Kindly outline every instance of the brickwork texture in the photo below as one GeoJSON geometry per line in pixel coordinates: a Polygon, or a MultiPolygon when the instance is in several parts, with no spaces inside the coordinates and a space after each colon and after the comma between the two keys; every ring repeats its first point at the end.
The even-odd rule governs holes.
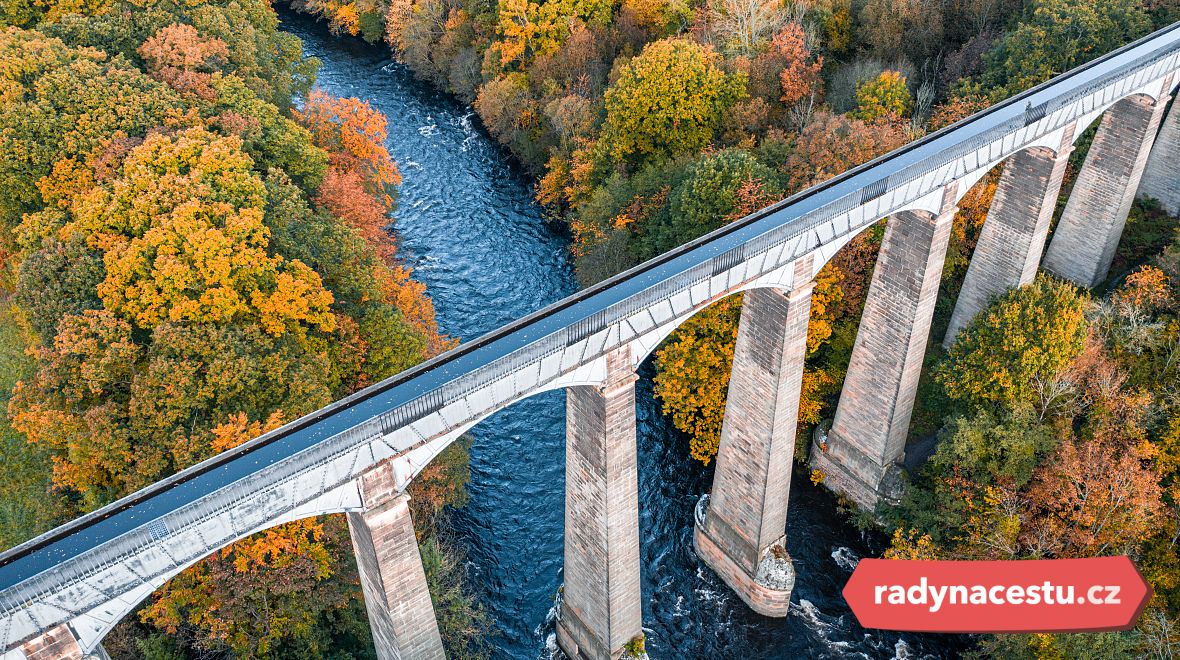
{"type": "Polygon", "coordinates": [[[564,581],[561,609],[557,627],[559,645],[570,658],[600,660],[620,657],[626,644],[642,633],[638,517],[634,373],[629,352],[624,350],[607,355],[608,376],[603,387],[581,386],[567,388],[566,483],[564,581]]]}
{"type": "Polygon", "coordinates": [[[1009,289],[1026,285],[1034,279],[1041,259],[1072,145],[1074,129],[1068,126],[1057,153],[1044,147],[1021,150],[1006,161],[984,225],[982,229],[944,339],[944,345],[949,347],[959,333],[992,299],[1009,289]]]}
{"type": "Polygon", "coordinates": [[[1118,102],[1105,113],[1045,255],[1044,269],[1084,287],[1093,287],[1106,279],[1158,128],[1166,101],[1158,103],[1144,95],[1137,95],[1118,102]]]}
{"type": "Polygon", "coordinates": [[[382,472],[380,467],[362,477],[362,489],[367,511],[348,514],[349,527],[378,658],[382,660],[443,660],[445,656],[428,588],[406,495],[394,495],[395,491],[387,486],[392,482],[392,471],[382,472]]]}
{"type": "Polygon", "coordinates": [[[876,505],[879,484],[890,465],[902,459],[955,212],[955,190],[949,187],[944,196],[943,210],[936,216],[924,211],[906,211],[888,219],[843,388],[826,446],[816,451],[812,464],[834,478],[828,483],[870,510],[876,505]],[[831,470],[831,462],[839,463],[843,471],[831,470]]]}

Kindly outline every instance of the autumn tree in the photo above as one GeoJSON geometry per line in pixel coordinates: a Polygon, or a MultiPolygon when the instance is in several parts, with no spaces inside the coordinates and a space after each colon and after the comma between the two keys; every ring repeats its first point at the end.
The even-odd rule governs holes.
{"type": "Polygon", "coordinates": [[[802,26],[797,22],[789,22],[775,34],[766,48],[751,58],[741,57],[734,59],[734,69],[747,73],[749,94],[756,101],[761,100],[767,109],[768,123],[776,123],[785,113],[796,127],[805,125],[819,99],[821,88],[820,73],[823,63],[823,58],[814,54],[808,43],[808,38],[802,26]]]}
{"type": "Polygon", "coordinates": [[[671,249],[745,215],[756,211],[778,200],[781,196],[773,172],[747,152],[734,149],[719,152],[705,156],[688,167],[683,181],[672,190],[668,198],[669,208],[667,213],[657,215],[652,222],[639,228],[644,234],[647,254],[653,256],[671,249]]]}
{"type": "Polygon", "coordinates": [[[790,14],[785,11],[780,0],[710,0],[707,4],[708,24],[723,52],[747,56],[751,56],[763,48],[768,40],[790,19],[790,14]]]}
{"type": "Polygon", "coordinates": [[[991,104],[987,99],[981,96],[954,96],[939,105],[935,106],[928,123],[928,129],[934,131],[948,126],[988,108],[991,104]]]}
{"type": "Polygon", "coordinates": [[[530,96],[527,78],[524,74],[513,72],[497,77],[480,87],[474,106],[483,118],[488,130],[499,142],[508,146],[515,152],[531,156],[530,141],[535,141],[541,126],[542,110],[530,96]]]}
{"type": "Polygon", "coordinates": [[[890,122],[868,122],[826,112],[817,112],[795,141],[795,147],[782,166],[788,181],[788,192],[797,191],[839,175],[848,169],[904,145],[906,141],[905,134],[897,124],[890,122]]]}
{"type": "Polygon", "coordinates": [[[0,25],[23,27],[31,27],[41,21],[55,21],[74,13],[89,15],[98,14],[108,10],[114,3],[109,0],[64,0],[52,2],[40,2],[33,0],[12,0],[0,5],[0,25]]]}
{"type": "Polygon", "coordinates": [[[497,45],[500,56],[500,65],[506,65],[519,61],[525,62],[538,55],[553,54],[570,35],[572,24],[603,26],[610,22],[612,12],[616,4],[613,0],[552,0],[538,4],[527,0],[505,0],[498,7],[498,32],[501,38],[497,45]]]}
{"type": "Polygon", "coordinates": [[[1035,0],[1027,17],[1005,36],[988,56],[988,68],[978,82],[994,101],[1002,99],[1047,80],[1054,75],[1064,72],[1148,33],[1151,29],[1151,20],[1137,0],[1035,0]]]}
{"type": "MultiPolygon", "coordinates": [[[[238,657],[265,658],[291,653],[321,653],[324,640],[319,639],[317,628],[323,624],[321,617],[337,615],[359,596],[358,579],[354,562],[345,561],[350,541],[343,515],[296,520],[261,532],[219,550],[166,583],[139,613],[139,618],[173,635],[186,628],[199,630],[199,645],[210,651],[225,647],[238,657]]],[[[229,449],[281,425],[282,415],[276,411],[263,422],[250,420],[245,414],[230,415],[225,423],[211,429],[213,448],[218,451],[229,449]]]]}
{"type": "Polygon", "coordinates": [[[857,108],[853,115],[864,120],[890,119],[895,120],[907,116],[913,107],[913,99],[908,89],[906,78],[896,71],[885,70],[875,78],[861,82],[857,87],[855,96],[857,108]]]}
{"type": "Polygon", "coordinates": [[[9,242],[24,213],[40,210],[42,201],[38,181],[50,174],[56,162],[71,158],[83,160],[117,134],[139,138],[155,127],[164,124],[180,102],[172,90],[119,59],[113,59],[98,50],[70,48],[60,40],[45,37],[35,32],[11,28],[0,33],[0,60],[10,65],[0,70],[0,124],[6,128],[0,135],[0,187],[7,191],[0,198],[0,218],[7,229],[2,239],[9,242]]]}
{"type": "Polygon", "coordinates": [[[354,98],[337,98],[320,91],[313,91],[309,96],[303,108],[295,113],[297,121],[311,132],[314,143],[330,153],[330,165],[319,188],[316,201],[324,209],[358,229],[369,242],[381,249],[386,256],[392,256],[393,244],[386,230],[394,204],[393,192],[401,180],[400,173],[385,145],[388,136],[386,118],[367,102],[354,98]]]}
{"type": "Polygon", "coordinates": [[[673,38],[651,43],[635,58],[623,67],[616,82],[607,90],[605,97],[606,117],[601,138],[612,158],[637,165],[674,156],[694,153],[708,144],[726,109],[745,94],[745,76],[726,73],[720,66],[720,58],[712,49],[681,38],[673,38]]]}
{"type": "Polygon", "coordinates": [[[1164,513],[1158,474],[1151,466],[1141,444],[1128,444],[1115,434],[1104,434],[1089,439],[1064,441],[1055,457],[1039,470],[1029,493],[1033,512],[1024,532],[1027,542],[1039,551],[1054,557],[1083,557],[1127,553],[1156,533],[1164,513]]]}
{"type": "Polygon", "coordinates": [[[352,36],[360,36],[371,43],[379,40],[383,37],[388,5],[377,0],[302,0],[297,6],[303,11],[320,16],[328,21],[329,29],[335,34],[346,34],[352,36]]]}
{"type": "Polygon", "coordinates": [[[889,60],[910,57],[918,62],[937,53],[943,41],[943,3],[926,0],[868,0],[860,11],[861,27],[866,40],[872,47],[877,56],[889,60]]]}
{"type": "Polygon", "coordinates": [[[387,121],[384,115],[373,108],[368,102],[353,98],[336,98],[318,90],[309,94],[305,105],[295,113],[297,120],[310,131],[316,144],[331,153],[331,164],[343,170],[353,170],[360,175],[367,190],[387,205],[392,204],[392,193],[401,182],[401,176],[385,144],[388,137],[387,121]]]}
{"type": "Polygon", "coordinates": [[[81,235],[105,257],[106,277],[97,290],[106,308],[148,330],[165,321],[225,322],[244,317],[256,319],[271,335],[311,326],[330,332],[335,321],[329,310],[333,296],[322,287],[319,275],[302,263],[267,254],[268,232],[264,223],[265,189],[236,137],[217,137],[201,129],[190,129],[171,137],[152,135],[128,154],[121,176],[72,201],[73,220],[61,230],[67,234],[81,235]]]}
{"type": "Polygon", "coordinates": [[[690,436],[690,449],[692,457],[708,465],[716,454],[723,420],[726,394],[733,358],[741,307],[741,296],[733,296],[716,303],[690,319],[670,337],[656,355],[658,373],[655,379],[655,397],[661,401],[664,413],[670,416],[674,425],[690,436]]]}
{"type": "Polygon", "coordinates": [[[802,100],[814,91],[819,83],[819,75],[823,65],[823,57],[813,57],[802,27],[798,22],[791,22],[774,35],[768,52],[782,60],[783,66],[779,76],[781,91],[780,100],[785,104],[790,105],[802,100]]]}
{"type": "Polygon", "coordinates": [[[201,37],[195,28],[186,24],[172,24],[162,29],[146,41],[138,50],[147,64],[149,74],[181,93],[191,93],[209,101],[216,95],[211,83],[212,75],[228,57],[228,48],[225,42],[215,38],[209,39],[201,37]]]}
{"type": "Polygon", "coordinates": [[[1086,296],[1071,285],[1042,276],[1028,286],[1010,290],[978,315],[962,330],[949,351],[948,359],[938,369],[936,377],[951,398],[972,405],[997,403],[1009,406],[1037,401],[1039,387],[1060,377],[1071,361],[1081,353],[1087,333],[1087,325],[1084,315],[1087,305],[1086,296]]]}

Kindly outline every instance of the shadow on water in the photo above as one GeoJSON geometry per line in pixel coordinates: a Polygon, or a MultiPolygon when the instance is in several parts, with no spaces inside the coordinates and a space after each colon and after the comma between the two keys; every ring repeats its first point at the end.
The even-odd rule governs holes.
{"type": "MultiPolygon", "coordinates": [[[[443,331],[466,341],[575,292],[566,235],[544,221],[527,180],[480,127],[473,111],[416,79],[406,68],[391,61],[386,47],[330,36],[324,24],[282,9],[283,28],[303,38],[306,53],[322,59],[317,86],[333,94],[367,99],[389,117],[389,147],[403,174],[396,225],[400,255],[429,288],[443,331]]],[[[692,552],[693,506],[709,485],[713,471],[689,459],[687,440],[662,416],[651,394],[653,369],[648,361],[638,387],[639,486],[644,625],[652,658],[950,657],[963,647],[954,638],[866,631],[858,626],[839,593],[859,556],[881,552],[880,539],[867,539],[837,516],[834,497],[812,486],[803,472],[796,472],[792,487],[787,543],[798,573],[791,615],[778,621],[752,614],[692,552]]],[[[552,600],[561,582],[564,481],[564,394],[551,391],[522,402],[486,420],[472,431],[470,503],[452,517],[457,539],[466,551],[471,584],[501,631],[493,641],[497,658],[548,658],[553,644],[552,600]]]]}

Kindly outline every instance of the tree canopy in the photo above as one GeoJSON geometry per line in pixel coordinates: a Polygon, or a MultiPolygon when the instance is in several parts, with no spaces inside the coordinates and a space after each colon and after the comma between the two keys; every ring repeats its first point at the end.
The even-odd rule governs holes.
{"type": "Polygon", "coordinates": [[[725,111],[745,94],[745,77],[740,74],[728,74],[721,68],[719,56],[709,48],[685,39],[675,38],[651,43],[637,56],[623,67],[618,79],[605,93],[605,120],[602,139],[613,158],[639,164],[695,152],[708,144],[725,111]]]}

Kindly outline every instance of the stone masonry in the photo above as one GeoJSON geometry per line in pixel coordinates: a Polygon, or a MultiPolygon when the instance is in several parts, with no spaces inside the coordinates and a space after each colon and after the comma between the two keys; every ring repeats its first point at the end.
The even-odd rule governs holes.
{"type": "MultiPolygon", "coordinates": [[[[1143,94],[1121,100],[1105,113],[1045,255],[1044,269],[1084,287],[1093,287],[1106,279],[1168,98],[1158,102],[1143,94]]],[[[1170,87],[1170,77],[1164,88],[1170,87]]]]}
{"type": "Polygon", "coordinates": [[[811,465],[825,474],[825,484],[872,511],[881,495],[883,485],[891,487],[885,476],[903,456],[945,258],[948,241],[955,213],[955,184],[945,189],[942,208],[937,217],[925,211],[904,211],[889,218],[840,399],[826,445],[813,448],[811,465]]]}
{"type": "Polygon", "coordinates": [[[567,389],[566,484],[564,582],[557,624],[557,643],[570,659],[606,660],[620,657],[627,643],[642,634],[638,516],[634,374],[629,350],[624,349],[607,354],[607,378],[602,386],[575,386],[567,389]]]}
{"type": "Polygon", "coordinates": [[[1166,211],[1172,215],[1180,214],[1180,180],[1176,164],[1180,162],[1180,112],[1173,110],[1167,112],[1153,145],[1139,185],[1138,197],[1158,199],[1166,211]]]}
{"type": "Polygon", "coordinates": [[[748,605],[764,615],[783,617],[788,611],[793,574],[784,541],[812,290],[814,286],[812,257],[808,256],[795,263],[795,287],[789,292],[766,288],[751,289],[744,295],[712,491],[702,525],[697,526],[694,539],[699,557],[723,578],[748,605]],[[757,577],[761,564],[778,559],[791,576],[773,585],[759,584],[757,577]]]}
{"type": "Polygon", "coordinates": [[[365,512],[348,514],[349,527],[378,658],[382,660],[441,660],[445,657],[408,505],[409,496],[395,492],[392,469],[388,463],[382,463],[360,477],[365,512]]]}
{"type": "Polygon", "coordinates": [[[1003,293],[1008,289],[1026,285],[1035,278],[1072,146],[1074,125],[1065,128],[1057,153],[1042,147],[1020,150],[1006,161],[984,225],[982,229],[943,342],[949,348],[958,334],[987,304],[990,299],[1003,293]]]}

